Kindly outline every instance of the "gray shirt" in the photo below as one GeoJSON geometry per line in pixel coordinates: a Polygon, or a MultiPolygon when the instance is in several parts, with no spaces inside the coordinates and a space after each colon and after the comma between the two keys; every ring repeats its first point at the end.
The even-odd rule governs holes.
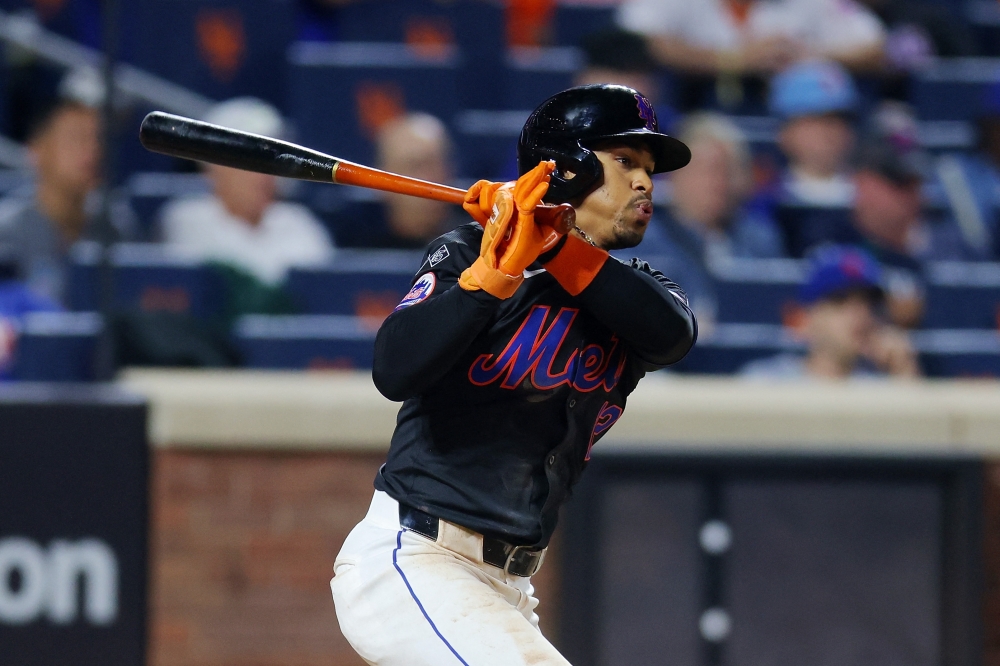
{"type": "MultiPolygon", "coordinates": [[[[59,303],[65,303],[70,247],[66,244],[54,222],[38,209],[33,193],[17,192],[0,201],[0,260],[13,264],[20,279],[24,281],[33,292],[59,303]]],[[[124,199],[116,196],[112,208],[112,217],[114,229],[114,240],[129,240],[133,235],[134,217],[124,199]]],[[[93,201],[88,201],[88,218],[80,240],[97,240],[96,220],[99,206],[96,196],[93,201]]]]}

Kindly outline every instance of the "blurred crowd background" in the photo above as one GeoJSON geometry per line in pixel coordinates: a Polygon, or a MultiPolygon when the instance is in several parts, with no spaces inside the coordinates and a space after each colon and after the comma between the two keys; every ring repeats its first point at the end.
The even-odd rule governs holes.
{"type": "Polygon", "coordinates": [[[156,108],[295,142],[354,161],[465,188],[479,178],[514,179],[516,136],[531,110],[547,96],[578,83],[618,83],[635,87],[653,100],[662,127],[692,147],[693,163],[655,183],[656,212],[643,244],[620,255],[642,257],[686,288],[701,323],[700,344],[674,371],[765,378],[874,376],[997,377],[1000,372],[1000,7],[995,0],[246,0],[149,0],[115,3],[92,0],[0,0],[0,376],[13,379],[82,380],[105,378],[122,365],[285,368],[370,368],[374,331],[405,293],[426,244],[465,219],[456,206],[350,188],[298,182],[166,158],[141,149],[137,130],[144,114],[156,108]],[[113,77],[103,65],[102,52],[113,55],[113,77]]]}

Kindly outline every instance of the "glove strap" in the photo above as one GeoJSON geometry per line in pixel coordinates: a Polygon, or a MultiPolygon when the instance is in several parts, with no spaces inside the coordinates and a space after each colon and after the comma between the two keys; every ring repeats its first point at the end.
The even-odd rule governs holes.
{"type": "Polygon", "coordinates": [[[500,299],[507,299],[514,294],[523,281],[523,275],[511,276],[488,266],[484,259],[480,257],[460,275],[459,287],[468,291],[482,290],[500,299]]]}
{"type": "Polygon", "coordinates": [[[543,262],[546,269],[570,295],[575,296],[582,292],[593,280],[610,256],[605,250],[593,246],[574,235],[566,234],[565,243],[559,251],[547,263],[543,262]]]}

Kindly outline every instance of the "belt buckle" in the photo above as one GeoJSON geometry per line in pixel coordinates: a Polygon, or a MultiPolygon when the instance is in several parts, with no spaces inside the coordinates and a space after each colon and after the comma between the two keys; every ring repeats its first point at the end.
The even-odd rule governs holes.
{"type": "Polygon", "coordinates": [[[529,577],[534,575],[540,568],[544,560],[546,549],[535,550],[527,546],[516,546],[512,549],[505,562],[504,570],[513,575],[521,577],[529,577]],[[514,569],[511,566],[520,564],[514,560],[521,552],[533,555],[526,563],[530,566],[530,570],[514,569]]]}

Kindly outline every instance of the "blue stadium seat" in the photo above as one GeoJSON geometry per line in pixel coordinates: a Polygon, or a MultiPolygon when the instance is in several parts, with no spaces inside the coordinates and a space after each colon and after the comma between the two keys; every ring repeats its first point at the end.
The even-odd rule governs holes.
{"type": "Polygon", "coordinates": [[[516,160],[516,148],[521,129],[531,109],[498,111],[474,109],[461,112],[455,118],[455,139],[462,161],[463,173],[472,179],[507,180],[515,179],[517,175],[516,160]]]}
{"type": "MultiPolygon", "coordinates": [[[[223,285],[210,268],[194,260],[173,256],[157,245],[121,244],[113,250],[111,259],[115,292],[115,308],[184,313],[203,318],[210,317],[222,312],[224,295],[223,285]]],[[[99,309],[99,291],[98,248],[93,244],[82,244],[74,248],[74,259],[70,273],[68,300],[70,309],[80,311],[99,309]]]]}
{"type": "Polygon", "coordinates": [[[458,52],[453,47],[435,55],[424,55],[402,44],[298,42],[290,50],[290,110],[299,132],[299,141],[311,147],[345,159],[366,164],[374,164],[373,132],[380,123],[404,110],[429,112],[450,124],[458,106],[457,76],[459,60],[458,52]]]}
{"type": "Polygon", "coordinates": [[[937,262],[928,265],[927,303],[924,324],[926,328],[942,328],[955,329],[962,328],[997,329],[1000,325],[1000,263],[937,262]]]}
{"type": "Polygon", "coordinates": [[[788,307],[795,303],[798,286],[804,278],[804,266],[798,261],[778,259],[742,259],[718,262],[712,266],[717,298],[717,321],[724,323],[781,324],[788,313],[788,307]]]}
{"type": "Polygon", "coordinates": [[[513,47],[507,51],[506,57],[505,92],[505,109],[532,111],[544,100],[556,93],[571,87],[574,75],[584,63],[584,55],[579,49],[571,47],[513,47]]]}
{"type": "Polygon", "coordinates": [[[614,27],[614,18],[615,8],[607,6],[571,5],[561,4],[557,6],[553,23],[554,31],[554,40],[556,44],[566,46],[577,46],[584,37],[590,34],[614,27]]]}
{"type": "Polygon", "coordinates": [[[363,2],[349,3],[340,8],[337,15],[339,37],[341,41],[405,43],[420,39],[416,32],[434,31],[438,37],[455,43],[458,31],[451,3],[442,3],[431,0],[367,0],[363,2]]]}
{"type": "Polygon", "coordinates": [[[791,337],[785,328],[779,325],[757,324],[718,324],[712,329],[711,334],[700,337],[696,345],[681,362],[671,367],[678,372],[705,374],[736,374],[747,364],[752,361],[802,349],[802,344],[791,337]]]}
{"type": "Polygon", "coordinates": [[[88,381],[94,379],[95,361],[94,356],[98,338],[103,328],[103,322],[98,314],[90,312],[66,313],[38,312],[25,315],[17,343],[12,374],[15,379],[27,381],[88,381]]]}
{"type": "Polygon", "coordinates": [[[286,288],[300,310],[312,314],[329,314],[383,317],[390,313],[408,291],[421,257],[420,253],[396,251],[359,251],[351,252],[342,250],[338,254],[333,265],[325,268],[291,269],[286,288]]]}
{"type": "Polygon", "coordinates": [[[846,244],[858,244],[862,240],[851,220],[851,212],[849,208],[829,207],[820,207],[785,204],[777,207],[775,217],[783,236],[786,250],[791,257],[802,258],[809,249],[825,243],[846,244]]]}
{"type": "Polygon", "coordinates": [[[285,54],[294,34],[294,3],[282,0],[145,0],[141,2],[123,3],[124,53],[133,64],[214,99],[223,99],[244,95],[254,95],[282,107],[285,100],[285,54]]]}
{"type": "Polygon", "coordinates": [[[917,71],[913,76],[910,101],[915,106],[917,114],[922,120],[974,120],[982,109],[988,87],[1000,80],[1000,59],[972,58],[956,58],[952,59],[942,59],[928,67],[917,71]]]}
{"type": "Polygon", "coordinates": [[[914,345],[920,355],[920,363],[926,375],[930,377],[973,378],[1000,378],[1000,334],[996,329],[982,330],[967,329],[967,330],[948,329],[919,331],[913,334],[914,345]]]}
{"type": "Polygon", "coordinates": [[[238,319],[233,330],[234,341],[242,354],[246,367],[276,369],[347,369],[372,367],[374,342],[378,322],[356,317],[332,315],[304,315],[282,316],[248,315],[238,319]]]}

